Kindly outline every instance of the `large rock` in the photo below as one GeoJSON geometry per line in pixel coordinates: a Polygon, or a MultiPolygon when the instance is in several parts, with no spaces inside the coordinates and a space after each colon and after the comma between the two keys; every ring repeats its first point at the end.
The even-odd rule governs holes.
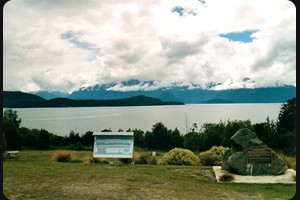
{"type": "Polygon", "coordinates": [[[248,129],[240,129],[230,139],[232,143],[231,148],[224,153],[223,160],[222,169],[227,171],[241,175],[251,175],[255,176],[260,175],[279,175],[284,173],[288,168],[286,163],[272,150],[265,145],[253,132],[248,129]]]}

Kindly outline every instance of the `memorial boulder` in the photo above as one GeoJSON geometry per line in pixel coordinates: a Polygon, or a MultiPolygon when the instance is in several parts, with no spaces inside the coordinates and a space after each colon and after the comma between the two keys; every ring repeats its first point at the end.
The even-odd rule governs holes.
{"type": "Polygon", "coordinates": [[[231,138],[231,148],[224,153],[223,158],[223,163],[221,168],[231,173],[242,175],[250,175],[254,176],[265,175],[279,175],[284,173],[288,168],[286,163],[271,149],[258,138],[255,133],[247,129],[239,129],[231,138]]]}

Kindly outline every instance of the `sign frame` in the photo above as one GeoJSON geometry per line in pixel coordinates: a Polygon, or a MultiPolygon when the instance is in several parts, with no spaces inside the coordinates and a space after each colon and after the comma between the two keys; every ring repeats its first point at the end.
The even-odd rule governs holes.
{"type": "Polygon", "coordinates": [[[272,150],[269,148],[257,148],[253,149],[249,149],[245,152],[247,152],[247,163],[250,164],[268,164],[272,163],[272,150]]]}
{"type": "Polygon", "coordinates": [[[134,133],[132,132],[95,132],[93,133],[94,139],[93,158],[133,158],[134,137],[134,133]]]}

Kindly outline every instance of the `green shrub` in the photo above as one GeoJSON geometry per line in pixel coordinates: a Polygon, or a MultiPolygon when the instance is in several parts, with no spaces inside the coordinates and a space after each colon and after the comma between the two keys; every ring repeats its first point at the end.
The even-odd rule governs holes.
{"type": "Polygon", "coordinates": [[[191,151],[187,149],[178,148],[174,148],[164,155],[161,161],[161,164],[166,165],[188,165],[195,166],[200,164],[200,161],[198,157],[191,151]]]}
{"type": "Polygon", "coordinates": [[[53,156],[53,159],[58,162],[69,162],[72,158],[71,153],[70,153],[66,151],[56,151],[53,156]]]}
{"type": "Polygon", "coordinates": [[[68,162],[75,163],[82,163],[84,162],[80,159],[76,158],[74,159],[72,159],[68,162]]]}
{"type": "Polygon", "coordinates": [[[68,145],[67,148],[67,149],[72,150],[76,150],[77,151],[82,150],[86,150],[84,146],[79,142],[75,143],[73,143],[68,145]]]}
{"type": "Polygon", "coordinates": [[[205,166],[218,166],[222,165],[222,161],[224,152],[229,149],[228,147],[218,146],[213,146],[212,148],[206,151],[200,153],[199,156],[201,164],[205,166]]]}

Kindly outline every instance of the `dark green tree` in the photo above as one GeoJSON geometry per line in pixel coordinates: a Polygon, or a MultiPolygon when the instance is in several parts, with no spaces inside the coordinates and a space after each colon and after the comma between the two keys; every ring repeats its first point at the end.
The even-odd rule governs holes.
{"type": "Polygon", "coordinates": [[[266,121],[267,122],[257,123],[251,126],[253,126],[253,130],[256,134],[258,138],[264,142],[267,146],[271,148],[275,148],[276,146],[276,139],[275,134],[276,130],[275,123],[273,120],[271,122],[268,116],[267,118],[266,121]]]}
{"type": "Polygon", "coordinates": [[[79,135],[79,133],[74,133],[76,132],[72,131],[69,133],[68,141],[69,139],[69,144],[81,143],[81,139],[79,135]]]}
{"type": "Polygon", "coordinates": [[[296,98],[292,98],[292,99],[287,100],[287,102],[282,104],[280,110],[276,124],[276,145],[277,149],[282,150],[285,154],[290,155],[295,155],[296,153],[296,98]]]}
{"type": "Polygon", "coordinates": [[[180,132],[176,127],[174,131],[171,131],[170,136],[171,137],[170,140],[170,149],[172,149],[176,147],[180,148],[183,147],[183,138],[180,133],[180,132]]]}
{"type": "Polygon", "coordinates": [[[213,146],[220,146],[222,141],[222,135],[224,135],[224,132],[225,128],[223,123],[216,124],[212,123],[205,123],[202,128],[201,131],[202,129],[203,141],[203,147],[201,147],[201,149],[206,150],[210,149],[213,146]]]}
{"type": "Polygon", "coordinates": [[[183,147],[186,149],[190,149],[188,150],[195,151],[204,150],[203,147],[203,135],[197,132],[189,132],[183,136],[183,147]]]}
{"type": "Polygon", "coordinates": [[[145,146],[150,150],[156,149],[155,148],[155,142],[153,137],[153,133],[148,131],[145,133],[145,146]]]}
{"type": "Polygon", "coordinates": [[[28,128],[22,127],[19,130],[21,135],[23,136],[23,146],[26,148],[30,149],[34,149],[37,145],[37,139],[40,133],[41,132],[37,129],[32,129],[32,130],[28,128]]]}
{"type": "Polygon", "coordinates": [[[2,137],[3,141],[2,143],[3,145],[3,150],[2,148],[3,152],[6,152],[7,147],[5,134],[4,133],[2,134],[3,138],[2,137]]]}
{"type": "Polygon", "coordinates": [[[239,130],[243,128],[246,128],[252,131],[253,131],[253,128],[250,120],[244,120],[246,121],[239,120],[229,121],[229,120],[225,123],[221,122],[220,121],[219,126],[224,127],[224,130],[222,134],[222,146],[227,147],[231,146],[230,145],[230,138],[239,130]]]}
{"type": "Polygon", "coordinates": [[[41,129],[39,134],[38,134],[36,146],[36,149],[43,150],[48,150],[50,147],[50,133],[44,129],[41,129]]]}
{"type": "Polygon", "coordinates": [[[143,131],[141,130],[135,129],[133,130],[134,136],[134,145],[139,147],[144,148],[145,146],[145,135],[143,131]]]}
{"type": "Polygon", "coordinates": [[[23,138],[19,131],[21,120],[18,116],[17,111],[15,111],[11,109],[6,109],[3,114],[3,133],[6,135],[4,136],[6,140],[7,150],[20,149],[23,143],[23,138]]]}
{"type": "Polygon", "coordinates": [[[167,128],[166,128],[162,122],[159,122],[155,124],[152,129],[153,139],[155,141],[154,145],[154,149],[161,150],[169,150],[170,148],[170,133],[167,128]]]}
{"type": "Polygon", "coordinates": [[[5,110],[3,115],[3,119],[6,120],[13,122],[17,128],[19,128],[21,123],[21,119],[18,116],[17,111],[15,111],[10,108],[5,110]]]}
{"type": "Polygon", "coordinates": [[[50,133],[50,137],[49,142],[50,142],[50,146],[54,146],[58,147],[66,145],[65,138],[62,136],[61,136],[54,134],[50,133]]]}
{"type": "Polygon", "coordinates": [[[292,98],[292,99],[287,100],[287,102],[282,104],[280,109],[280,113],[279,113],[276,125],[276,129],[278,133],[279,132],[294,131],[296,128],[296,98],[292,98]]]}
{"type": "Polygon", "coordinates": [[[82,145],[91,146],[93,146],[94,142],[94,138],[93,133],[92,131],[89,131],[87,132],[81,137],[82,145]]]}
{"type": "Polygon", "coordinates": [[[21,134],[20,135],[19,130],[14,122],[8,119],[5,119],[3,123],[3,131],[5,135],[7,146],[7,150],[15,150],[20,149],[23,143],[23,138],[21,134]]]}
{"type": "Polygon", "coordinates": [[[110,129],[104,129],[100,131],[102,132],[111,132],[113,131],[109,128],[110,129]]]}

